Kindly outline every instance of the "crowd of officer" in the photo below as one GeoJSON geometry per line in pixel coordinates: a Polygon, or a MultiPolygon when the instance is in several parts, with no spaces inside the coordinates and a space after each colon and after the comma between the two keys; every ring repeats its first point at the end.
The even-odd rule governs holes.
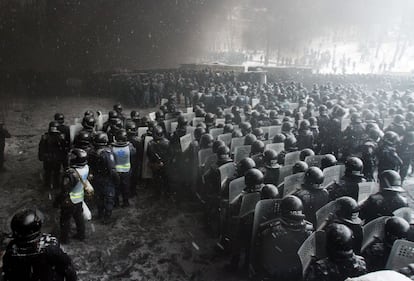
{"type": "MultiPolygon", "coordinates": [[[[154,198],[163,200],[172,196],[182,200],[198,201],[205,211],[205,222],[217,240],[216,249],[230,256],[227,271],[243,270],[256,280],[342,280],[385,268],[395,240],[413,240],[411,212],[404,218],[393,213],[409,205],[402,184],[410,175],[414,153],[414,95],[409,92],[376,90],[371,92],[352,83],[334,86],[330,83],[316,84],[309,90],[300,83],[286,81],[263,84],[236,80],[230,74],[224,77],[216,72],[217,79],[200,79],[204,72],[197,72],[186,81],[198,81],[185,99],[186,107],[193,105],[187,113],[180,110],[176,95],[171,95],[154,115],[142,116],[135,110],[126,116],[120,104],[115,104],[104,121],[100,112],[87,111],[82,118],[80,130],[71,138],[71,128],[66,125],[63,114],[57,113],[39,144],[39,159],[44,164],[44,182],[47,187],[59,191],[53,206],[60,208],[60,241],[67,244],[70,238],[85,240],[84,203],[97,210],[97,219],[105,223],[111,220],[112,209],[119,207],[128,207],[131,196],[137,196],[136,184],[147,184],[153,189],[154,198]],[[298,252],[303,244],[315,235],[316,242],[308,264],[298,252]],[[367,237],[363,230],[366,224],[382,220],[380,236],[367,237]],[[334,181],[325,183],[325,170],[339,165],[345,166],[342,174],[334,181]],[[378,181],[379,189],[371,192],[361,201],[361,184],[378,181]],[[243,141],[240,146],[249,147],[249,153],[238,160],[234,147],[235,139],[243,141]],[[317,212],[332,202],[335,206],[322,223],[317,212]],[[293,191],[285,178],[291,175],[302,176],[299,183],[293,191]],[[70,221],[75,220],[77,233],[70,237],[70,221]],[[270,144],[281,144],[278,150],[265,148],[270,144]],[[267,204],[262,217],[254,213],[267,204]],[[243,187],[233,195],[237,181],[243,187]],[[307,160],[319,155],[320,161],[312,162],[307,160]],[[286,164],[293,154],[297,156],[293,162],[286,164]],[[93,185],[94,193],[88,191],[89,182],[93,185]],[[271,133],[270,127],[278,127],[277,133],[271,133]],[[185,145],[187,135],[191,141],[185,145]],[[142,134],[138,128],[145,128],[142,134]]],[[[40,234],[41,218],[35,211],[24,210],[12,220],[13,239],[4,258],[4,280],[26,280],[15,276],[39,274],[44,271],[27,272],[34,266],[44,266],[49,254],[59,256],[56,274],[71,280],[77,279],[72,264],[65,254],[59,251],[57,240],[40,234]],[[22,263],[28,271],[18,271],[22,263]]],[[[32,280],[64,280],[40,277],[32,280]]],[[[410,275],[405,267],[401,272],[410,275]]]]}

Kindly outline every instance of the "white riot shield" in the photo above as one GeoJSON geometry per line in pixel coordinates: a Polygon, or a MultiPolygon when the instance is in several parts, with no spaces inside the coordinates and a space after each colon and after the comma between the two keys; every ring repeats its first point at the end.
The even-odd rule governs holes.
{"type": "Polygon", "coordinates": [[[322,185],[323,186],[327,186],[329,183],[334,182],[338,183],[343,176],[345,171],[345,166],[343,165],[336,165],[334,166],[328,167],[323,170],[324,177],[324,181],[322,185]]]}
{"type": "Polygon", "coordinates": [[[217,154],[212,154],[208,156],[204,164],[204,170],[207,171],[208,171],[213,164],[217,162],[217,154]]]}
{"type": "Polygon", "coordinates": [[[305,159],[306,164],[307,163],[309,167],[316,167],[320,168],[321,166],[321,161],[324,156],[325,155],[315,155],[311,156],[307,156],[305,159]]]}
{"type": "Polygon", "coordinates": [[[164,104],[168,103],[168,99],[162,98],[161,101],[161,105],[166,105],[164,104]]]}
{"type": "Polygon", "coordinates": [[[411,279],[395,271],[391,270],[379,270],[381,271],[377,271],[366,274],[358,277],[345,279],[345,281],[411,281],[411,279]]]}
{"type": "Polygon", "coordinates": [[[231,143],[231,152],[233,155],[236,147],[244,145],[244,143],[245,137],[242,137],[238,138],[232,138],[231,143]]]}
{"type": "Polygon", "coordinates": [[[393,118],[384,118],[383,123],[383,129],[385,129],[390,125],[392,124],[393,120],[393,118]]]}
{"type": "Polygon", "coordinates": [[[205,119],[204,117],[197,117],[193,119],[193,124],[191,124],[195,127],[201,123],[202,123],[206,120],[205,119]]]}
{"type": "Polygon", "coordinates": [[[375,238],[380,238],[378,239],[383,240],[385,234],[384,231],[385,224],[386,220],[390,217],[386,216],[383,216],[371,221],[363,227],[363,240],[361,248],[361,252],[363,252],[368,245],[373,242],[375,238]]]}
{"type": "Polygon", "coordinates": [[[283,182],[286,177],[292,175],[292,171],[293,165],[286,165],[281,167],[280,166],[279,173],[279,177],[277,185],[278,185],[283,182]]]}
{"type": "Polygon", "coordinates": [[[396,216],[405,219],[410,225],[414,224],[414,211],[412,208],[408,207],[403,207],[399,209],[398,209],[393,212],[394,216],[396,216]]]}
{"type": "Polygon", "coordinates": [[[299,173],[297,174],[291,175],[286,177],[284,181],[284,192],[283,197],[294,193],[298,190],[300,190],[302,185],[304,181],[304,177],[305,173],[299,173]]]}
{"type": "Polygon", "coordinates": [[[227,163],[219,167],[221,182],[221,187],[225,181],[230,177],[231,177],[235,174],[236,168],[234,162],[229,162],[231,163],[227,163]]]}
{"type": "Polygon", "coordinates": [[[261,141],[263,142],[265,146],[269,144],[272,144],[272,140],[270,139],[268,140],[261,141]]]}
{"type": "Polygon", "coordinates": [[[195,113],[193,112],[187,112],[189,113],[185,113],[181,115],[185,118],[185,120],[189,121],[193,120],[194,117],[195,119],[195,113]]]}
{"type": "Polygon", "coordinates": [[[324,228],[327,222],[329,222],[333,217],[334,216],[338,206],[337,205],[336,200],[332,201],[319,209],[316,213],[316,230],[320,230],[324,228]]]}
{"type": "Polygon", "coordinates": [[[155,112],[151,112],[151,114],[150,112],[148,116],[151,121],[155,121],[156,117],[156,116],[155,112]]]}
{"type": "MultiPolygon", "coordinates": [[[[270,126],[267,126],[263,127],[259,127],[263,130],[264,136],[268,136],[269,134],[269,132],[270,126]]],[[[268,139],[270,139],[269,137],[268,139]]]]}
{"type": "Polygon", "coordinates": [[[276,151],[277,155],[278,154],[283,151],[284,151],[284,143],[270,143],[272,144],[268,144],[265,146],[265,150],[271,149],[275,151],[276,151]]]}
{"type": "Polygon", "coordinates": [[[169,120],[174,119],[174,114],[172,113],[166,113],[165,116],[165,120],[169,120]]]}
{"type": "Polygon", "coordinates": [[[388,258],[387,263],[385,268],[388,269],[393,270],[397,270],[407,266],[410,264],[414,263],[414,242],[409,241],[405,240],[396,240],[393,245],[392,249],[388,258]]]}
{"type": "Polygon", "coordinates": [[[147,132],[148,131],[148,127],[138,127],[138,137],[141,138],[141,136],[147,132]]]}
{"type": "Polygon", "coordinates": [[[233,180],[229,183],[229,203],[230,203],[242,192],[245,187],[245,180],[244,175],[243,177],[237,178],[233,180]]]}
{"type": "Polygon", "coordinates": [[[300,159],[300,151],[294,151],[296,152],[291,152],[286,154],[285,156],[284,165],[292,165],[299,161],[300,159]]]}
{"type": "Polygon", "coordinates": [[[153,138],[149,136],[146,136],[144,142],[144,152],[143,156],[142,173],[142,178],[144,179],[148,179],[152,178],[152,171],[149,166],[149,160],[147,156],[147,152],[148,144],[153,138]]]}
{"type": "Polygon", "coordinates": [[[212,149],[210,148],[206,148],[208,149],[203,149],[198,151],[198,153],[199,167],[203,167],[207,159],[210,155],[213,155],[212,149]]]}
{"type": "Polygon", "coordinates": [[[378,183],[374,182],[365,182],[357,184],[359,188],[358,197],[358,203],[360,204],[364,201],[371,195],[376,193],[380,190],[379,189],[378,183]]]}
{"type": "Polygon", "coordinates": [[[194,131],[196,127],[188,126],[186,128],[186,134],[190,134],[193,140],[194,140],[194,131]]]}
{"type": "Polygon", "coordinates": [[[171,133],[174,133],[176,130],[178,126],[178,122],[171,122],[171,133]]]}
{"type": "Polygon", "coordinates": [[[73,142],[75,137],[83,128],[81,124],[75,124],[77,125],[72,125],[68,128],[70,128],[70,140],[72,144],[73,142]]]}
{"type": "Polygon", "coordinates": [[[230,147],[232,139],[232,134],[230,133],[225,133],[227,134],[222,134],[217,136],[217,139],[222,141],[229,147],[230,147]]]}
{"type": "Polygon", "coordinates": [[[223,118],[217,118],[215,123],[216,125],[216,126],[220,124],[223,124],[224,126],[225,122],[225,119],[223,118]]]}
{"type": "Polygon", "coordinates": [[[314,259],[320,259],[326,257],[325,232],[323,231],[316,231],[305,240],[302,245],[299,249],[297,253],[301,261],[303,274],[304,276],[309,266],[314,259]]]}
{"type": "Polygon", "coordinates": [[[274,136],[276,136],[276,135],[281,133],[281,126],[270,126],[269,129],[269,133],[268,138],[269,140],[273,140],[274,136]]]}
{"type": "Polygon", "coordinates": [[[252,108],[253,108],[260,103],[260,99],[256,98],[252,98],[251,100],[252,104],[252,108]]]}
{"type": "Polygon", "coordinates": [[[240,218],[242,218],[249,215],[254,213],[256,205],[260,200],[261,196],[259,192],[256,192],[252,193],[244,194],[242,200],[239,215],[240,218]]]}
{"type": "Polygon", "coordinates": [[[165,128],[168,133],[171,133],[172,131],[172,122],[174,122],[177,120],[175,119],[171,119],[169,120],[164,120],[164,122],[165,128]]]}
{"type": "Polygon", "coordinates": [[[212,128],[214,129],[210,129],[210,134],[214,137],[212,138],[217,139],[218,136],[222,134],[223,134],[223,128],[212,128]]]}
{"type": "Polygon", "coordinates": [[[343,131],[351,124],[351,120],[347,118],[345,120],[345,118],[341,120],[341,131],[343,131]]]}
{"type": "Polygon", "coordinates": [[[181,137],[180,138],[181,151],[184,152],[189,149],[190,144],[192,141],[192,139],[191,134],[187,134],[181,137]]]}
{"type": "Polygon", "coordinates": [[[187,113],[193,113],[193,107],[187,107],[186,110],[187,113]]]}
{"type": "Polygon", "coordinates": [[[250,156],[251,150],[251,145],[243,145],[235,148],[234,157],[234,161],[237,163],[241,161],[243,159],[250,156]]]}

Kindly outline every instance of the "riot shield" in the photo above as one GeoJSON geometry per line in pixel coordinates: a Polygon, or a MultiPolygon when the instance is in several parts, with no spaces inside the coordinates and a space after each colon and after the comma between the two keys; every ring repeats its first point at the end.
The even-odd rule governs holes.
{"type": "Polygon", "coordinates": [[[68,128],[70,128],[70,140],[72,144],[73,142],[75,137],[83,128],[84,127],[80,124],[74,124],[76,125],[72,125],[68,128]]]}
{"type": "Polygon", "coordinates": [[[165,118],[165,120],[169,120],[174,119],[174,114],[172,113],[166,113],[165,118]]]}
{"type": "Polygon", "coordinates": [[[297,253],[301,261],[302,267],[302,272],[304,276],[309,266],[313,260],[317,260],[326,257],[326,246],[325,231],[316,231],[305,240],[302,245],[299,249],[297,253]]]}
{"type": "Polygon", "coordinates": [[[139,127],[138,130],[138,137],[141,138],[141,136],[147,132],[148,131],[148,127],[139,127]]]}
{"type": "Polygon", "coordinates": [[[196,127],[188,126],[186,128],[186,134],[190,134],[192,138],[193,141],[194,139],[194,131],[196,127]]]}
{"type": "Polygon", "coordinates": [[[204,164],[204,170],[206,170],[207,171],[213,164],[217,162],[217,154],[212,154],[208,156],[204,164]]]}
{"type": "Polygon", "coordinates": [[[391,270],[379,270],[381,271],[377,271],[366,274],[358,277],[345,279],[345,281],[411,281],[411,279],[395,271],[391,270]]]}
{"type": "Polygon", "coordinates": [[[358,203],[360,204],[364,201],[371,195],[376,193],[380,190],[379,189],[378,183],[374,182],[365,182],[357,184],[359,188],[358,197],[358,203]]]}
{"type": "Polygon", "coordinates": [[[414,263],[414,242],[399,239],[394,242],[392,249],[388,258],[387,263],[385,268],[388,269],[393,270],[397,270],[407,266],[410,264],[414,263]]]}
{"type": "Polygon", "coordinates": [[[279,177],[277,185],[278,185],[283,182],[286,177],[292,175],[292,171],[293,165],[286,165],[281,167],[280,166],[279,173],[279,177]]]}
{"type": "Polygon", "coordinates": [[[233,161],[229,163],[227,163],[219,167],[221,182],[221,187],[223,184],[228,178],[233,176],[236,170],[236,166],[233,161]]]}
{"type": "Polygon", "coordinates": [[[222,134],[223,134],[223,128],[212,128],[214,129],[210,129],[210,134],[214,137],[212,138],[217,139],[218,136],[222,134]]]}
{"type": "Polygon", "coordinates": [[[261,142],[263,142],[265,146],[269,144],[272,144],[272,140],[268,139],[270,140],[265,140],[261,142]]]}
{"type": "Polygon", "coordinates": [[[305,159],[306,164],[307,163],[309,167],[316,167],[320,168],[321,166],[321,161],[324,156],[325,155],[315,155],[311,156],[307,156],[305,159]]]}
{"type": "Polygon", "coordinates": [[[244,145],[244,143],[245,137],[242,137],[238,138],[232,138],[231,143],[231,152],[233,155],[236,147],[244,145]]]}
{"type": "Polygon", "coordinates": [[[242,200],[239,215],[240,218],[244,218],[244,217],[254,213],[257,202],[259,202],[261,197],[261,196],[259,192],[256,192],[252,193],[244,194],[242,200]]]}
{"type": "Polygon", "coordinates": [[[245,180],[244,175],[243,177],[237,178],[233,180],[229,183],[229,203],[230,203],[242,192],[245,187],[245,180]]]}
{"type": "Polygon", "coordinates": [[[147,152],[148,144],[153,138],[149,136],[146,136],[144,142],[144,152],[143,156],[142,173],[142,178],[144,179],[148,179],[152,178],[152,171],[149,166],[149,160],[147,156],[147,152]]]}
{"type": "Polygon", "coordinates": [[[373,242],[375,238],[380,238],[378,239],[383,240],[385,235],[384,230],[386,220],[390,217],[387,216],[382,216],[370,222],[363,227],[363,240],[361,248],[361,252],[363,252],[368,245],[372,242],[373,242]]]}
{"type": "Polygon", "coordinates": [[[199,124],[204,122],[206,120],[202,117],[197,117],[193,119],[193,123],[192,126],[197,127],[198,124],[199,126],[199,124]]]}
{"type": "Polygon", "coordinates": [[[334,216],[337,209],[337,205],[336,200],[334,201],[332,201],[319,209],[316,213],[316,230],[320,230],[324,228],[327,222],[329,222],[333,217],[334,216]]]}
{"type": "Polygon", "coordinates": [[[383,129],[385,129],[390,125],[392,124],[393,120],[393,118],[384,118],[383,123],[383,129]]]}
{"type": "Polygon", "coordinates": [[[156,120],[156,116],[155,112],[151,112],[151,114],[150,112],[148,116],[151,121],[155,121],[156,120]]]}
{"type": "Polygon", "coordinates": [[[192,141],[192,139],[191,134],[187,134],[181,137],[180,138],[181,151],[184,152],[189,149],[190,144],[192,141]]]}
{"type": "Polygon", "coordinates": [[[220,124],[224,124],[223,125],[225,124],[225,119],[223,118],[218,118],[214,121],[217,121],[215,122],[216,126],[220,124]]]}
{"type": "Polygon", "coordinates": [[[265,150],[270,149],[274,150],[278,154],[283,151],[284,151],[284,143],[270,143],[272,144],[268,144],[265,146],[265,150]]]}
{"type": "Polygon", "coordinates": [[[175,132],[178,126],[178,122],[174,121],[175,122],[171,122],[171,131],[169,132],[174,133],[175,132]]]}
{"type": "Polygon", "coordinates": [[[341,120],[341,131],[343,131],[351,124],[351,120],[347,118],[346,120],[345,118],[341,120]]]}
{"type": "Polygon", "coordinates": [[[105,122],[106,119],[107,121],[108,116],[102,114],[101,111],[97,111],[96,126],[96,131],[102,131],[104,122],[105,122]]]}
{"type": "Polygon", "coordinates": [[[292,165],[294,164],[300,160],[300,151],[296,151],[288,153],[285,156],[284,165],[292,165]]]}
{"type": "Polygon", "coordinates": [[[336,165],[334,166],[328,167],[323,170],[324,178],[324,180],[322,186],[327,186],[329,183],[334,182],[338,183],[341,178],[343,177],[345,170],[345,166],[343,165],[336,165]]]}
{"type": "Polygon", "coordinates": [[[256,98],[253,98],[251,99],[252,107],[253,108],[260,103],[260,99],[256,98]]]}
{"type": "Polygon", "coordinates": [[[243,145],[235,148],[234,157],[234,161],[237,163],[241,161],[243,159],[250,156],[251,149],[251,145],[243,145]]]}
{"type": "Polygon", "coordinates": [[[227,134],[222,134],[217,136],[217,139],[222,141],[229,147],[230,147],[232,139],[232,134],[230,133],[225,133],[227,134]]]}
{"type": "Polygon", "coordinates": [[[304,181],[304,177],[305,173],[299,173],[297,174],[291,175],[286,177],[284,181],[284,192],[283,197],[294,193],[298,190],[302,188],[301,187],[304,181]]]}
{"type": "Polygon", "coordinates": [[[408,207],[403,207],[399,209],[398,209],[393,212],[394,216],[396,216],[405,219],[410,225],[413,224],[414,224],[414,211],[412,208],[408,207]]]}
{"type": "Polygon", "coordinates": [[[269,140],[273,140],[274,136],[276,136],[276,135],[281,133],[281,126],[271,126],[269,127],[268,138],[269,140]]]}
{"type": "Polygon", "coordinates": [[[198,151],[198,155],[199,167],[203,167],[204,166],[207,159],[210,155],[213,155],[212,149],[210,148],[206,148],[208,149],[203,149],[198,151]]]}

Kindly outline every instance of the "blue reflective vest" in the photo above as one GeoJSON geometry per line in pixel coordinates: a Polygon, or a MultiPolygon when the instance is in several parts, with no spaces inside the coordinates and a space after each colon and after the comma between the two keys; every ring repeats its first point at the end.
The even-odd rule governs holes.
{"type": "Polygon", "coordinates": [[[112,149],[115,159],[115,167],[117,172],[123,173],[127,173],[129,172],[131,167],[130,158],[130,149],[128,144],[124,146],[113,146],[112,149]]]}
{"type": "MultiPolygon", "coordinates": [[[[74,204],[81,203],[84,199],[84,187],[81,180],[80,180],[78,175],[76,173],[76,178],[78,179],[77,183],[74,187],[69,194],[70,198],[70,199],[74,204]]],[[[79,174],[84,182],[86,182],[89,174],[89,167],[90,166],[86,165],[81,168],[74,168],[79,174]]]]}

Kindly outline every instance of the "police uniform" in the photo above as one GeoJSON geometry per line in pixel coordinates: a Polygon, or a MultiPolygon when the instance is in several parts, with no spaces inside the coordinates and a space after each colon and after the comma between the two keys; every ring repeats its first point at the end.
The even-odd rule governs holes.
{"type": "Polygon", "coordinates": [[[393,212],[398,209],[404,207],[408,207],[408,202],[406,198],[402,196],[399,192],[391,191],[385,191],[385,190],[372,195],[361,205],[360,212],[360,218],[365,220],[365,224],[372,220],[379,217],[384,216],[393,216],[393,212]]]}

